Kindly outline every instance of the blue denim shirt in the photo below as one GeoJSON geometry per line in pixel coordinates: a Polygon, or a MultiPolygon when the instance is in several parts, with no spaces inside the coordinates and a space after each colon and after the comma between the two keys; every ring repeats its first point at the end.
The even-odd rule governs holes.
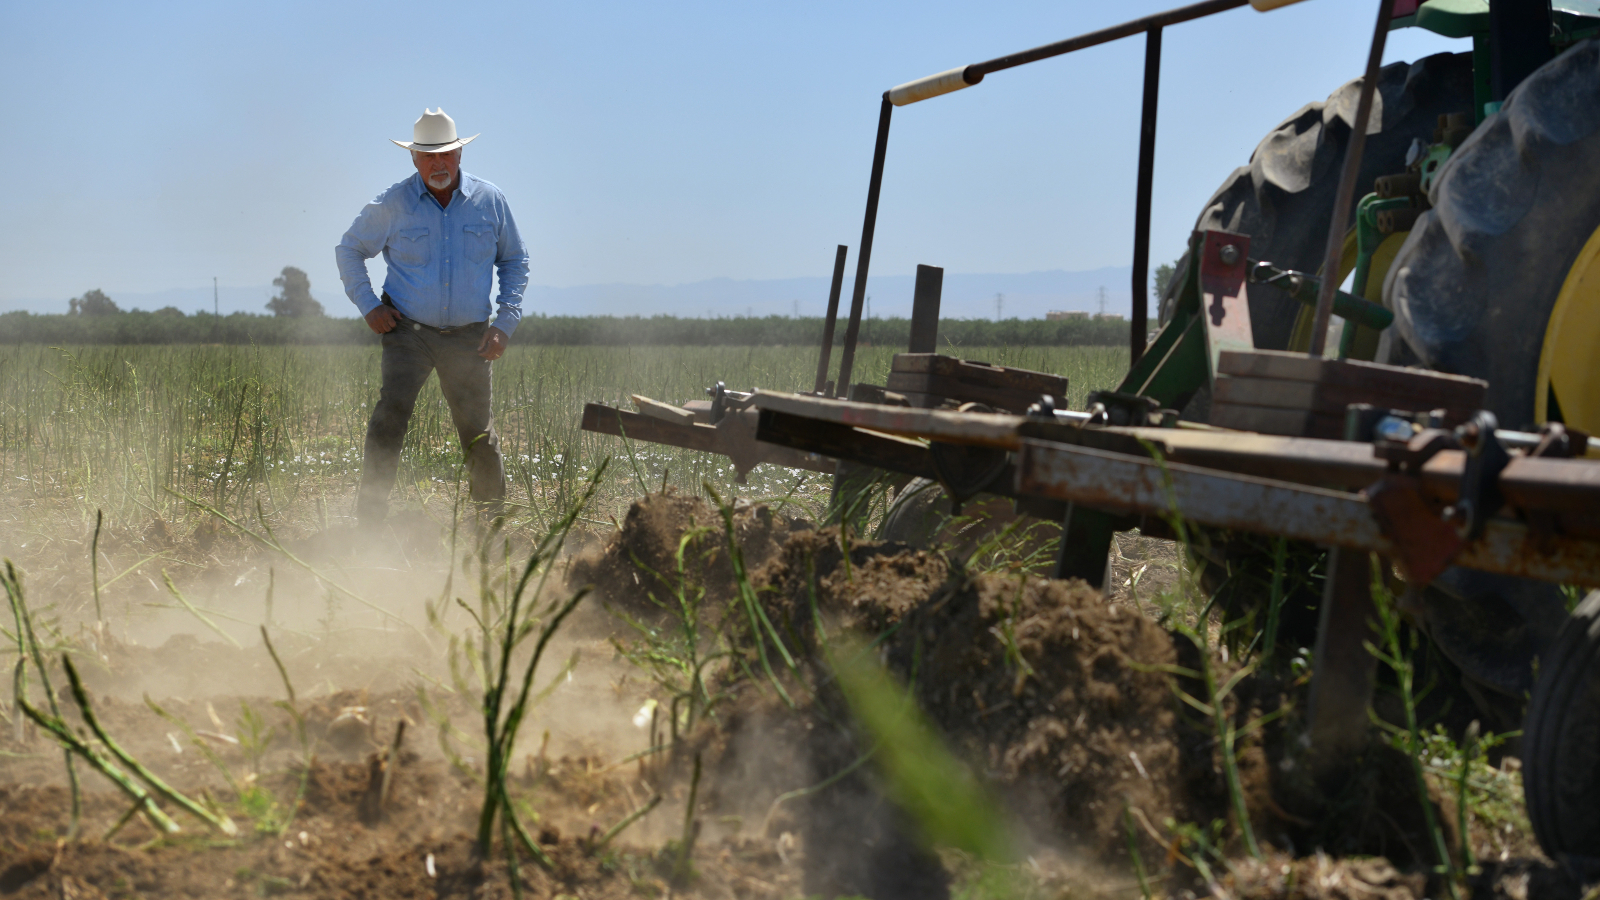
{"type": "Polygon", "coordinates": [[[383,287],[403,316],[434,327],[451,327],[489,320],[492,277],[497,269],[499,278],[498,312],[492,324],[510,336],[521,319],[520,304],[529,273],[528,253],[502,192],[493,184],[463,172],[448,207],[441,207],[417,173],[383,191],[361,211],[334,251],[346,293],[364,317],[382,303],[371,284],[365,261],[381,253],[388,267],[383,287]]]}

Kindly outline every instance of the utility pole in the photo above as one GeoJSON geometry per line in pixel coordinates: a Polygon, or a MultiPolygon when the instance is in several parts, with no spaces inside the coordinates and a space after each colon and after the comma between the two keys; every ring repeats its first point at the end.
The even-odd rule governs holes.
{"type": "Polygon", "coordinates": [[[996,321],[1000,321],[1002,317],[1004,297],[1003,293],[995,293],[996,321]]]}
{"type": "Polygon", "coordinates": [[[218,318],[222,318],[222,301],[217,298],[217,276],[213,275],[211,278],[211,314],[218,318]]]}
{"type": "Polygon", "coordinates": [[[1098,290],[1099,318],[1104,318],[1105,314],[1106,299],[1105,292],[1105,287],[1101,286],[1098,290]]]}

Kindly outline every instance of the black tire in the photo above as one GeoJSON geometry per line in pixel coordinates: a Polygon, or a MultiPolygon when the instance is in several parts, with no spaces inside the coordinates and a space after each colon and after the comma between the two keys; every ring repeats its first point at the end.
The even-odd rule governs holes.
{"type": "Polygon", "coordinates": [[[1600,40],[1578,44],[1536,71],[1510,94],[1499,113],[1489,118],[1454,152],[1441,171],[1429,197],[1434,208],[1419,219],[1390,269],[1383,295],[1396,314],[1400,334],[1426,365],[1438,370],[1488,379],[1487,405],[1507,428],[1534,425],[1537,368],[1550,312],[1576,255],[1600,223],[1600,40]]]}
{"type": "Polygon", "coordinates": [[[899,492],[889,506],[877,536],[881,540],[905,544],[918,549],[941,549],[964,559],[988,539],[1019,520],[1026,520],[1016,527],[1025,531],[1023,547],[1036,554],[1045,543],[1053,547],[1058,532],[1031,527],[1040,520],[1017,512],[1012,499],[982,492],[964,502],[957,517],[949,495],[940,483],[924,478],[915,478],[899,492]]]}
{"type": "MultiPolygon", "coordinates": [[[[1331,212],[1360,91],[1359,79],[1338,88],[1326,101],[1309,103],[1268,134],[1254,150],[1249,164],[1234,171],[1210,199],[1196,221],[1195,229],[1219,229],[1251,236],[1251,256],[1300,271],[1316,271],[1322,264],[1331,212]]],[[[1431,140],[1439,114],[1470,112],[1473,103],[1471,53],[1433,55],[1412,63],[1394,63],[1382,68],[1378,88],[1379,108],[1374,110],[1375,131],[1369,126],[1356,197],[1371,191],[1375,177],[1403,171],[1405,154],[1414,139],[1431,140]]],[[[1249,300],[1255,344],[1260,349],[1286,349],[1300,304],[1275,288],[1252,286],[1249,300]]],[[[1181,280],[1176,273],[1161,300],[1164,321],[1181,280]]]]}
{"type": "Polygon", "coordinates": [[[1563,627],[1553,647],[1541,661],[1539,677],[1531,700],[1523,734],[1523,778],[1527,811],[1542,849],[1555,860],[1565,856],[1600,857],[1600,591],[1595,591],[1579,604],[1563,627]]]}

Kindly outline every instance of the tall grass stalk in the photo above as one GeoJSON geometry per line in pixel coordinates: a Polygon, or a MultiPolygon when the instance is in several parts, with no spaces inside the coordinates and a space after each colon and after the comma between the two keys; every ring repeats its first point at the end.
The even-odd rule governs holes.
{"type": "MultiPolygon", "coordinates": [[[[527,591],[535,574],[555,560],[576,518],[598,490],[609,461],[604,461],[596,468],[580,498],[535,547],[514,586],[507,585],[508,595],[502,603],[491,596],[485,587],[481,612],[466,608],[475,619],[485,648],[493,647],[499,652],[488,660],[482,707],[487,758],[484,771],[485,794],[479,817],[476,848],[480,858],[487,858],[491,850],[496,816],[500,816],[504,837],[514,836],[525,851],[547,869],[554,864],[525,831],[514,810],[506,783],[517,733],[529,707],[536,670],[552,637],[590,590],[584,587],[564,601],[552,601],[540,613],[537,608],[541,596],[527,591]],[[524,640],[537,632],[538,638],[531,657],[520,672],[520,684],[513,681],[517,667],[512,657],[524,640]]],[[[506,842],[509,864],[515,867],[515,846],[506,842]]],[[[513,873],[513,885],[521,892],[517,876],[513,873]]],[[[494,540],[493,530],[486,540],[494,540]]]]}
{"type": "Polygon", "coordinates": [[[732,503],[725,503],[714,487],[708,481],[704,487],[719,510],[722,519],[731,566],[740,603],[746,612],[751,633],[766,678],[786,705],[793,709],[796,705],[772,667],[766,648],[769,637],[790,672],[797,671],[798,665],[757,598],[745,567],[742,550],[739,546],[733,519],[732,503]]]}
{"type": "MultiPolygon", "coordinates": [[[[1444,875],[1450,896],[1456,900],[1461,897],[1459,875],[1436,817],[1430,796],[1422,757],[1426,743],[1418,720],[1415,672],[1412,656],[1416,649],[1415,632],[1408,643],[1399,606],[1382,577],[1384,566],[1375,553],[1370,558],[1371,592],[1376,618],[1374,626],[1379,642],[1364,641],[1367,650],[1393,672],[1405,717],[1406,754],[1413,772],[1415,788],[1433,853],[1439,864],[1439,872],[1444,875]]],[[[1374,721],[1382,721],[1369,710],[1374,721]]]]}
{"type": "MultiPolygon", "coordinates": [[[[4,588],[12,612],[19,657],[14,673],[14,699],[18,707],[37,723],[54,733],[55,729],[41,721],[37,715],[27,712],[26,697],[26,665],[31,658],[37,672],[54,721],[61,722],[61,712],[34,631],[31,611],[28,609],[20,577],[8,558],[4,563],[4,573],[0,575],[0,583],[4,588]]],[[[81,816],[81,799],[80,786],[73,760],[73,747],[64,744],[63,756],[69,784],[71,807],[68,837],[72,838],[78,835],[81,816]]]]}
{"type": "MultiPolygon", "coordinates": [[[[359,473],[366,425],[381,382],[377,347],[179,345],[54,347],[0,344],[0,483],[7,494],[81,498],[83,516],[103,508],[108,530],[158,516],[178,525],[190,511],[167,490],[198,498],[242,521],[260,498],[276,522],[299,521],[312,526],[319,497],[334,516],[347,512],[359,473]]],[[[815,377],[814,347],[578,347],[517,345],[495,364],[494,412],[514,497],[542,531],[565,510],[598,460],[617,451],[616,438],[580,430],[581,408],[588,400],[626,407],[633,392],[674,404],[703,397],[704,389],[720,380],[735,388],[804,389],[815,377]]],[[[396,504],[420,504],[447,487],[461,451],[447,406],[435,380],[424,387],[411,419],[397,483],[396,504]]],[[[1081,404],[1086,391],[1115,386],[1127,365],[1124,347],[971,347],[946,350],[970,358],[1068,375],[1072,385],[1071,404],[1081,404]]],[[[679,448],[635,443],[635,457],[644,481],[653,485],[670,471],[671,484],[696,495],[707,479],[725,493],[734,489],[737,474],[724,458],[679,448]]],[[[763,465],[749,475],[752,496],[781,496],[800,473],[763,465]]],[[[896,346],[863,347],[856,360],[862,381],[883,382],[896,346]]],[[[630,479],[608,486],[598,499],[599,519],[624,511],[639,487],[630,479]]],[[[828,484],[814,479],[794,499],[818,519],[828,484]]]]}
{"type": "MultiPolygon", "coordinates": [[[[1209,602],[1192,628],[1182,621],[1173,623],[1178,631],[1188,637],[1197,648],[1199,660],[1199,672],[1176,666],[1157,667],[1174,674],[1201,681],[1207,695],[1203,701],[1174,684],[1173,688],[1181,700],[1208,717],[1218,744],[1225,781],[1236,822],[1247,851],[1252,858],[1259,860],[1262,856],[1253,831],[1239,773],[1236,749],[1238,739],[1244,734],[1264,726],[1283,711],[1254,719],[1242,727],[1236,726],[1226,710],[1225,701],[1234,688],[1254,671],[1255,663],[1242,666],[1219,687],[1212,663],[1209,624],[1209,602]]],[[[1192,556],[1188,525],[1179,505],[1171,473],[1160,450],[1151,442],[1141,441],[1161,471],[1168,511],[1164,518],[1176,534],[1184,553],[1192,556]]],[[[1192,589],[1191,582],[1198,583],[1199,572],[1180,573],[1178,583],[1186,601],[1192,589]]]]}

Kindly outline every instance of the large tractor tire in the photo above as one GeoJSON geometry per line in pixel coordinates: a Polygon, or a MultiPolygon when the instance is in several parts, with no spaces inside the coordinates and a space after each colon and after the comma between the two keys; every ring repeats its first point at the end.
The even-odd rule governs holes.
{"type": "Polygon", "coordinates": [[[1554,858],[1575,857],[1600,859],[1600,590],[1581,601],[1561,630],[1554,646],[1541,659],[1539,678],[1530,703],[1524,730],[1522,753],[1526,807],[1540,845],[1554,858]]]}
{"type": "MultiPolygon", "coordinates": [[[[1252,256],[1286,268],[1314,272],[1322,265],[1331,213],[1360,92],[1360,79],[1344,84],[1325,101],[1308,104],[1263,138],[1247,165],[1235,170],[1214,194],[1198,217],[1195,229],[1217,229],[1250,235],[1252,256]]],[[[1412,63],[1392,63],[1381,70],[1357,188],[1358,197],[1371,190],[1376,177],[1403,171],[1406,153],[1413,140],[1431,141],[1439,114],[1470,112],[1473,104],[1471,53],[1433,55],[1412,63]]],[[[1287,349],[1300,304],[1275,288],[1252,286],[1249,301],[1255,345],[1262,349],[1287,349]]],[[[1184,259],[1161,300],[1164,321],[1180,284],[1184,259]]]]}
{"type": "Polygon", "coordinates": [[[1510,94],[1499,112],[1488,119],[1453,153],[1439,173],[1429,198],[1434,208],[1421,216],[1389,270],[1384,295],[1395,311],[1400,334],[1425,364],[1438,370],[1488,379],[1487,405],[1505,428],[1524,428],[1558,417],[1579,430],[1600,431],[1600,368],[1594,365],[1595,348],[1600,345],[1600,40],[1579,43],[1532,74],[1510,94]]]}

